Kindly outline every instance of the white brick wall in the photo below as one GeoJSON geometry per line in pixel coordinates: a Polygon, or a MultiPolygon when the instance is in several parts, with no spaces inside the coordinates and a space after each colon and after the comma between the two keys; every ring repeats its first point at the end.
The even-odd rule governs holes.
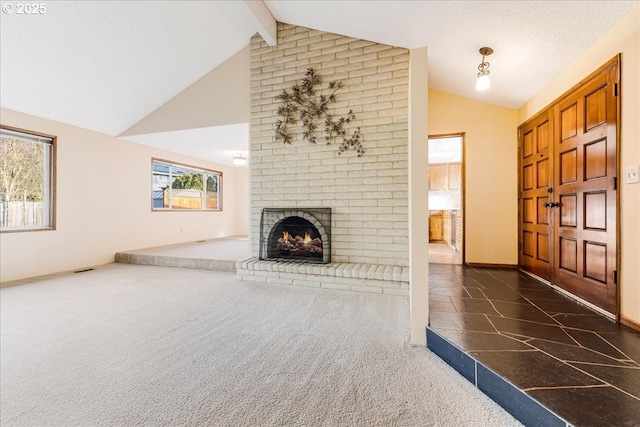
{"type": "MultiPolygon", "coordinates": [[[[333,263],[408,267],[408,84],[409,50],[278,23],[278,46],[270,47],[258,36],[253,37],[251,43],[251,135],[250,151],[251,171],[251,226],[252,256],[258,256],[260,211],[265,207],[331,207],[333,216],[331,258],[333,263]],[[343,116],[352,108],[357,120],[347,127],[351,132],[360,126],[365,154],[360,159],[353,150],[339,155],[337,144],[326,145],[322,139],[316,146],[303,140],[299,126],[289,128],[296,136],[292,145],[273,140],[278,104],[274,97],[301,80],[309,67],[313,67],[323,78],[323,89],[331,81],[342,81],[345,87],[336,93],[337,102],[329,106],[336,116],[343,116]]],[[[316,286],[317,279],[299,279],[300,285],[316,286]]],[[[355,286],[334,281],[333,286],[355,286]]]]}

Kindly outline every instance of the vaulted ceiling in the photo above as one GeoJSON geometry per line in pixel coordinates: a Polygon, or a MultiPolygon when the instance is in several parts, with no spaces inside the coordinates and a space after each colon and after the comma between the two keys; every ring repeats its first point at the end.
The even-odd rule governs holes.
{"type": "MultiPolygon", "coordinates": [[[[10,109],[117,136],[140,121],[248,45],[251,36],[260,31],[265,34],[254,2],[236,1],[69,1],[46,3],[46,13],[18,15],[17,2],[4,2],[15,7],[0,14],[0,106],[10,109]]],[[[599,38],[637,4],[636,1],[267,1],[258,3],[272,20],[406,48],[429,47],[429,87],[511,108],[518,108],[599,38]],[[491,46],[495,52],[490,58],[492,87],[488,92],[475,92],[474,87],[481,46],[491,46]]],[[[222,142],[215,130],[191,131],[189,139],[197,148],[197,156],[207,158],[207,152],[222,142]]],[[[247,150],[247,126],[232,126],[219,133],[227,140],[235,138],[226,131],[239,129],[233,149],[247,150]]],[[[145,144],[171,147],[171,138],[179,139],[181,134],[138,136],[137,141],[145,144]]],[[[229,165],[230,159],[208,156],[209,160],[229,165]]],[[[176,144],[174,151],[189,151],[188,144],[176,144]]]]}

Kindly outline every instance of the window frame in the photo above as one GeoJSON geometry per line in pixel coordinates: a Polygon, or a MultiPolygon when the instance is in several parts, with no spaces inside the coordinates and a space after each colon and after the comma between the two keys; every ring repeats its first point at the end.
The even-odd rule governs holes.
{"type": "MultiPolygon", "coordinates": [[[[151,157],[151,190],[152,196],[150,201],[152,212],[223,212],[223,207],[222,199],[223,197],[223,172],[207,168],[159,158],[151,157]],[[202,199],[204,208],[185,208],[163,207],[154,207],[154,200],[153,196],[154,188],[154,164],[158,163],[168,166],[171,170],[172,167],[182,168],[186,168],[205,174],[213,174],[217,175],[217,209],[206,208],[206,196],[202,199]]],[[[203,179],[203,190],[206,190],[206,179],[203,179]]]]}
{"type": "Polygon", "coordinates": [[[38,226],[16,227],[6,228],[0,227],[0,233],[18,233],[27,232],[50,231],[56,230],[57,208],[57,136],[41,132],[0,124],[0,130],[4,130],[11,133],[23,134],[35,138],[50,139],[50,146],[48,174],[46,174],[46,164],[45,167],[45,175],[48,175],[48,185],[45,186],[45,199],[49,192],[48,202],[49,206],[48,211],[49,224],[45,226],[38,226]]]}

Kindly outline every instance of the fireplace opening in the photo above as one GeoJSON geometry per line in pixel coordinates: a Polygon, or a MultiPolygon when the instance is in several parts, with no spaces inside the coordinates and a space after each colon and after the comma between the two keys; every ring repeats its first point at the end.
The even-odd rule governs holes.
{"type": "Polygon", "coordinates": [[[323,246],[321,237],[317,228],[310,222],[301,217],[294,216],[285,219],[273,228],[271,239],[274,241],[270,244],[275,246],[275,257],[283,259],[298,259],[300,258],[310,260],[317,259],[321,261],[323,257],[323,246]]]}
{"type": "Polygon", "coordinates": [[[331,212],[329,208],[297,209],[265,208],[262,213],[261,222],[260,245],[260,259],[295,261],[317,263],[330,263],[330,232],[331,212]]]}

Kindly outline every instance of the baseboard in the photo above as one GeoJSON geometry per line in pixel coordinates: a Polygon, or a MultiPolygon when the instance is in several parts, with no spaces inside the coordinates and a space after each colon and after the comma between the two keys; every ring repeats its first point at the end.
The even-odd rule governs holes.
{"type": "Polygon", "coordinates": [[[640,332],[640,323],[639,323],[628,318],[622,315],[620,315],[620,323],[633,329],[639,332],[640,332]]]}
{"type": "Polygon", "coordinates": [[[508,264],[497,264],[477,263],[473,263],[467,262],[466,265],[470,267],[481,268],[491,268],[512,269],[518,269],[518,265],[508,264]]]}

